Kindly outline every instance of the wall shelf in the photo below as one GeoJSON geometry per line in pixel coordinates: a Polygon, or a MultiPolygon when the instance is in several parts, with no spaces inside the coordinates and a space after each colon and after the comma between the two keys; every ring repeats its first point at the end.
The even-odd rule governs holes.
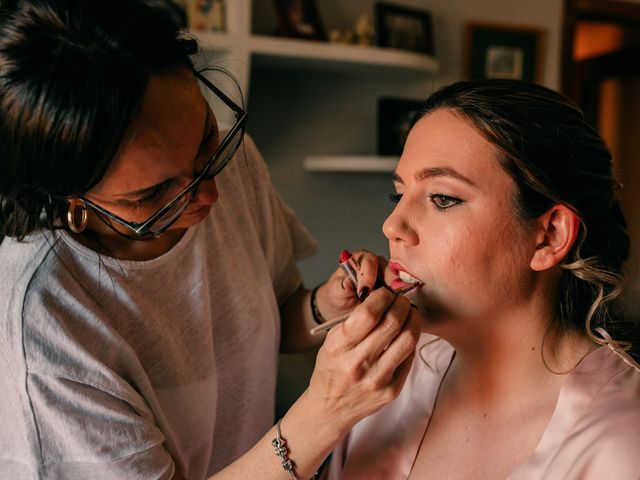
{"type": "Polygon", "coordinates": [[[439,70],[439,62],[435,57],[396,49],[342,44],[333,44],[325,42],[284,38],[261,35],[250,35],[244,36],[237,34],[206,32],[191,30],[187,32],[197,39],[203,48],[215,52],[241,51],[253,57],[253,63],[272,66],[286,66],[290,68],[331,68],[354,72],[363,69],[381,67],[392,70],[402,70],[433,74],[439,70]]]}
{"type": "Polygon", "coordinates": [[[266,7],[256,0],[234,0],[227,5],[227,32],[210,32],[187,29],[186,33],[196,38],[204,50],[232,72],[238,80],[245,95],[249,95],[249,83],[252,65],[265,65],[271,67],[285,67],[289,69],[312,69],[379,75],[385,72],[393,74],[400,71],[431,75],[439,72],[440,64],[436,57],[416,52],[396,49],[331,43],[317,41],[277,37],[263,34],[269,27],[255,29],[253,13],[265,19],[276,12],[266,7]]]}
{"type": "Polygon", "coordinates": [[[365,67],[369,66],[408,70],[419,72],[434,73],[439,69],[438,61],[432,56],[394,49],[341,44],[334,44],[323,42],[253,35],[249,39],[249,50],[259,61],[262,56],[272,63],[281,60],[285,61],[288,65],[297,64],[304,67],[310,64],[316,64],[322,68],[333,66],[340,67],[351,70],[360,66],[365,67]]]}
{"type": "Polygon", "coordinates": [[[357,172],[386,173],[394,171],[398,163],[399,157],[392,156],[340,155],[333,156],[309,156],[304,159],[303,164],[305,170],[311,172],[357,172]]]}

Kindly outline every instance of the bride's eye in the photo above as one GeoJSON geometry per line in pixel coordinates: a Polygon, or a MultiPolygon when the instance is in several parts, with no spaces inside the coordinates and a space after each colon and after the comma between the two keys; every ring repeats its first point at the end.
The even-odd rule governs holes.
{"type": "Polygon", "coordinates": [[[442,194],[429,194],[430,199],[436,208],[440,210],[445,210],[462,203],[461,199],[455,197],[442,194]]]}

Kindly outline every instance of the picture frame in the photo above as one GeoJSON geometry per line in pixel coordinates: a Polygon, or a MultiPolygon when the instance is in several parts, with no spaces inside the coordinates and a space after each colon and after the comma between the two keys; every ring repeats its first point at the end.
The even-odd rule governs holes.
{"type": "Polygon", "coordinates": [[[187,16],[189,28],[200,31],[222,32],[226,31],[226,0],[182,0],[187,10],[187,16]]]}
{"type": "Polygon", "coordinates": [[[375,2],[375,20],[376,46],[401,49],[432,55],[435,53],[431,13],[427,10],[416,9],[383,2],[375,2]]]}
{"type": "Polygon", "coordinates": [[[467,78],[481,79],[486,78],[503,78],[520,80],[533,83],[542,81],[543,48],[543,29],[524,26],[471,23],[466,26],[466,74],[467,78]]]}
{"type": "Polygon", "coordinates": [[[277,29],[276,34],[281,36],[326,41],[327,37],[323,24],[319,15],[315,0],[273,0],[276,10],[279,24],[277,29]]]}
{"type": "Polygon", "coordinates": [[[406,139],[410,129],[411,124],[415,115],[423,105],[425,101],[419,100],[402,98],[386,97],[380,97],[378,100],[377,112],[378,144],[377,154],[383,156],[401,156],[406,139]]]}

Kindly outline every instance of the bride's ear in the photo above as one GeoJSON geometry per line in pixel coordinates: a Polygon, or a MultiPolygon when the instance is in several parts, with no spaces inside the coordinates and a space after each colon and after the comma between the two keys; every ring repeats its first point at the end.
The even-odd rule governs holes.
{"type": "Polygon", "coordinates": [[[541,271],[549,269],[560,263],[568,254],[572,248],[578,235],[580,227],[580,220],[574,211],[563,204],[556,204],[536,220],[537,224],[536,231],[536,248],[530,262],[530,267],[536,271],[541,271]]]}

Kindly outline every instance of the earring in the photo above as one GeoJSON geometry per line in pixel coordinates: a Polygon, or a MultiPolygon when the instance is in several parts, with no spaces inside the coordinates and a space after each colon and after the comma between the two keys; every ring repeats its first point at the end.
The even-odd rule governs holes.
{"type": "Polygon", "coordinates": [[[83,201],[77,198],[73,198],[69,200],[69,207],[67,213],[67,221],[68,225],[72,232],[77,233],[82,233],[86,227],[88,220],[88,213],[86,205],[83,201]],[[80,210],[80,224],[76,226],[76,219],[79,208],[80,210]]]}

